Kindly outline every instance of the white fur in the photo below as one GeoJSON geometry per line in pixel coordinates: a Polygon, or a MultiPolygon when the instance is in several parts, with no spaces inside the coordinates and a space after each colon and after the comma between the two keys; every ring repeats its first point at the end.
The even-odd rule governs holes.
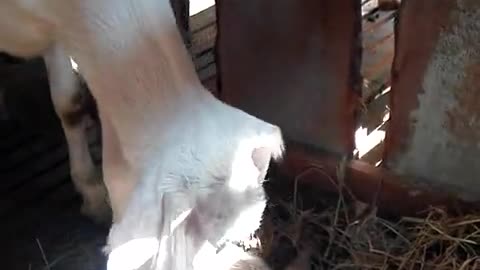
{"type": "MultiPolygon", "coordinates": [[[[60,50],[73,57],[97,102],[102,126],[103,156],[103,173],[114,216],[106,250],[113,253],[109,260],[109,270],[118,270],[114,266],[138,266],[149,262],[138,250],[157,256],[153,269],[192,269],[195,256],[204,244],[215,244],[229,233],[236,236],[246,235],[259,224],[265,201],[262,182],[270,156],[276,158],[282,156],[283,144],[280,129],[219,101],[201,85],[175,24],[175,20],[168,0],[4,0],[0,5],[0,12],[9,13],[10,22],[6,24],[0,15],[0,37],[4,33],[8,35],[6,44],[0,44],[0,49],[23,56],[42,54],[50,50],[60,50]],[[31,32],[15,37],[8,25],[17,25],[31,32]],[[251,154],[261,148],[267,149],[268,156],[255,161],[251,154]],[[246,226],[237,220],[248,213],[252,226],[246,226]],[[155,241],[141,241],[136,239],[155,239],[159,243],[156,251],[151,249],[155,241]]],[[[70,152],[83,143],[84,138],[72,137],[70,152]]],[[[62,81],[65,72],[48,69],[62,81]]],[[[63,91],[67,95],[68,87],[60,87],[63,91]]],[[[84,155],[78,154],[80,160],[86,160],[84,155]]]]}
{"type": "Polygon", "coordinates": [[[234,245],[229,243],[219,253],[212,256],[213,251],[213,247],[208,245],[203,246],[199,252],[197,257],[202,257],[200,258],[195,258],[194,263],[194,269],[229,270],[269,270],[269,268],[263,260],[257,257],[252,255],[245,252],[240,248],[234,245]]]}

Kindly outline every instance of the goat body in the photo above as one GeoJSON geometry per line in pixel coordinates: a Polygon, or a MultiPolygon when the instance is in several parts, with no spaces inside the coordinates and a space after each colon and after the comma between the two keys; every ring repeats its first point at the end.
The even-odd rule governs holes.
{"type": "Polygon", "coordinates": [[[68,143],[73,181],[84,198],[84,212],[100,220],[108,216],[107,192],[113,214],[113,222],[106,250],[109,254],[108,269],[138,269],[143,266],[155,269],[192,269],[196,254],[206,245],[214,246],[225,237],[240,237],[252,232],[258,226],[265,203],[265,198],[262,183],[271,158],[279,158],[283,151],[282,135],[279,128],[221,102],[202,86],[177,28],[169,0],[5,0],[0,3],[0,49],[17,56],[28,57],[43,55],[47,66],[53,103],[62,123],[68,143]],[[75,97],[79,92],[78,81],[71,69],[70,56],[75,60],[97,104],[102,127],[103,184],[89,156],[84,129],[84,119],[78,116],[73,123],[66,116],[75,109],[75,97]]]}

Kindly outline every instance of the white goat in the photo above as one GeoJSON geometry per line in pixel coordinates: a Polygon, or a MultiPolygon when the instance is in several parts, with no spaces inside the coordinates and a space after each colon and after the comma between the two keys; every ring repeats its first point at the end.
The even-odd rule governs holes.
{"type": "MultiPolygon", "coordinates": [[[[0,50],[19,56],[44,55],[50,77],[52,96],[59,116],[73,108],[72,100],[78,88],[70,66],[68,54],[75,60],[97,103],[102,126],[103,158],[103,175],[113,212],[113,222],[106,249],[109,254],[108,269],[193,269],[213,269],[214,260],[206,266],[201,263],[200,254],[206,253],[211,258],[216,256],[212,248],[226,239],[243,237],[258,227],[265,203],[262,183],[271,158],[279,158],[283,151],[283,142],[279,128],[219,101],[201,85],[180,35],[168,0],[3,0],[0,4],[0,50]]],[[[74,181],[94,216],[103,215],[105,194],[84,151],[86,142],[81,123],[71,127],[62,119],[69,143],[74,181]]],[[[217,266],[224,270],[228,265],[217,266]]]]}

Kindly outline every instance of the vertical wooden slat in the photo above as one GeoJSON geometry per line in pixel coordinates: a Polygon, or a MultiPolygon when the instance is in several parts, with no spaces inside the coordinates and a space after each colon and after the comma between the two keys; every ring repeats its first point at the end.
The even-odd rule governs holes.
{"type": "Polygon", "coordinates": [[[361,24],[360,1],[332,0],[231,0],[217,2],[218,37],[217,42],[217,59],[222,99],[229,103],[265,120],[279,125],[288,138],[341,155],[351,155],[354,143],[355,110],[360,93],[360,65],[361,51],[360,30],[361,24]]]}
{"type": "Polygon", "coordinates": [[[189,14],[190,16],[189,7],[189,0],[170,0],[171,5],[176,18],[177,24],[179,28],[181,34],[183,38],[185,43],[190,47],[191,39],[189,21],[189,14]]]}

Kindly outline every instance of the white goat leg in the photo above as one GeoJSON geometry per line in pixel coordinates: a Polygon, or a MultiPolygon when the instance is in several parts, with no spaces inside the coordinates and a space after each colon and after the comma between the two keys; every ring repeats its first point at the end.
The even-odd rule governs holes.
{"type": "Polygon", "coordinates": [[[82,195],[83,203],[81,209],[82,213],[90,217],[96,222],[107,223],[111,221],[110,207],[108,203],[107,191],[103,183],[101,171],[94,164],[88,148],[88,143],[86,131],[87,115],[83,108],[81,97],[83,89],[81,89],[78,77],[74,74],[69,57],[68,57],[60,46],[53,46],[44,56],[45,61],[48,73],[51,91],[51,97],[57,114],[61,121],[67,142],[69,153],[70,168],[72,180],[78,192],[82,195]]]}

